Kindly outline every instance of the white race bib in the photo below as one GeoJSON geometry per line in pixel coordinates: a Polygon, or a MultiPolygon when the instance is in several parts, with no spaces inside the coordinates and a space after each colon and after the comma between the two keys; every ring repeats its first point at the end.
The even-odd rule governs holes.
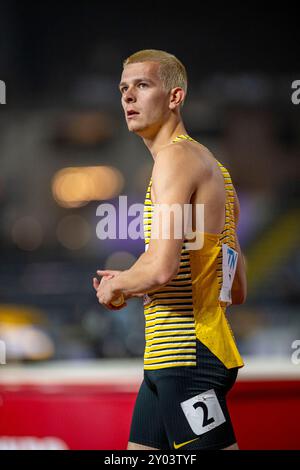
{"type": "Polygon", "coordinates": [[[211,389],[185,401],[180,404],[183,411],[193,432],[199,436],[223,424],[226,420],[216,395],[215,390],[211,389]]]}
{"type": "Polygon", "coordinates": [[[232,285],[234,278],[237,265],[238,257],[238,252],[231,248],[226,244],[222,244],[222,269],[223,273],[222,286],[220,293],[219,300],[226,302],[229,306],[232,302],[231,295],[231,291],[232,285]]]}

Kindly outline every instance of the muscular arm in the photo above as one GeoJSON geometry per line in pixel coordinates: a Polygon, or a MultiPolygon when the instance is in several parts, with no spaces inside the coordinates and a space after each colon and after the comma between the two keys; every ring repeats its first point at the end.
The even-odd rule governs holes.
{"type": "MultiPolygon", "coordinates": [[[[147,252],[143,253],[131,268],[123,272],[112,280],[112,289],[114,293],[122,293],[126,296],[153,291],[169,282],[177,273],[180,265],[180,257],[182,246],[183,236],[179,239],[174,237],[174,220],[171,218],[169,239],[164,238],[160,230],[157,238],[151,238],[147,252]]],[[[178,204],[181,208],[185,204],[189,203],[197,183],[192,162],[187,165],[187,155],[180,145],[172,145],[160,151],[156,158],[153,169],[152,180],[152,186],[155,196],[155,203],[161,206],[163,204],[169,205],[178,204]]],[[[157,220],[157,217],[154,212],[152,220],[152,230],[157,220]]]]}
{"type": "MultiPolygon", "coordinates": [[[[245,302],[247,294],[247,286],[246,271],[244,257],[241,250],[237,234],[236,232],[236,250],[238,253],[238,261],[235,275],[233,283],[231,292],[232,298],[232,304],[241,304],[245,302]]],[[[234,191],[234,197],[235,199],[234,204],[235,216],[236,228],[239,220],[240,211],[240,207],[238,198],[235,189],[234,191]]]]}

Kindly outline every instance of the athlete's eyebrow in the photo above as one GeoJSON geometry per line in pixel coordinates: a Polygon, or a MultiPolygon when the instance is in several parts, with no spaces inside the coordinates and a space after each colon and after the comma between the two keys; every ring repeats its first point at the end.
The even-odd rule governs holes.
{"type": "MultiPolygon", "coordinates": [[[[153,80],[150,79],[145,77],[139,77],[141,78],[137,78],[133,80],[133,83],[136,84],[137,82],[141,82],[141,81],[145,82],[154,83],[153,80]]],[[[120,82],[119,87],[120,88],[126,85],[128,85],[128,83],[124,81],[122,82],[120,82]]]]}

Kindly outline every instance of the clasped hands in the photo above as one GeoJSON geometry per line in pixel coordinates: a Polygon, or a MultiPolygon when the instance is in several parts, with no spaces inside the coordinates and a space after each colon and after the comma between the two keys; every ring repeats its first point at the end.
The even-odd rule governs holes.
{"type": "Polygon", "coordinates": [[[119,275],[122,271],[114,270],[97,270],[97,275],[101,277],[100,281],[95,276],[93,279],[93,286],[96,292],[96,295],[100,304],[101,304],[106,308],[110,310],[119,310],[127,306],[126,300],[133,297],[143,297],[143,294],[125,295],[123,293],[125,302],[121,305],[117,307],[117,306],[112,305],[111,301],[116,301],[120,297],[120,293],[113,292],[112,285],[112,280],[115,276],[119,275]]]}

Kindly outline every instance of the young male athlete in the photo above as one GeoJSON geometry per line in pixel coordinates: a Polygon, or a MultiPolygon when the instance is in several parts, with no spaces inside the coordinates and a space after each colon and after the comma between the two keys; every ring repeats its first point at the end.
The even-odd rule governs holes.
{"type": "Polygon", "coordinates": [[[128,449],[238,449],[226,402],[226,395],[236,380],[238,368],[244,365],[226,317],[226,306],[245,302],[246,280],[244,262],[236,233],[239,211],[238,199],[228,172],[205,147],[188,136],[180,114],[187,90],[187,78],[185,68],[175,56],[162,51],[144,50],[134,54],[125,61],[120,86],[123,107],[129,130],[142,137],[154,160],[152,176],[147,191],[144,209],[145,251],[131,268],[125,271],[99,271],[101,283],[95,278],[93,282],[100,303],[110,309],[119,308],[112,305],[121,295],[126,300],[133,296],[144,296],[144,307],[146,326],[146,343],[144,359],[144,379],[137,398],[132,421],[128,449]],[[187,237],[175,238],[175,220],[170,221],[170,236],[151,237],[151,230],[157,222],[154,205],[170,207],[174,204],[182,208],[185,204],[204,205],[204,228],[202,247],[195,249],[187,244],[187,237]]]}

